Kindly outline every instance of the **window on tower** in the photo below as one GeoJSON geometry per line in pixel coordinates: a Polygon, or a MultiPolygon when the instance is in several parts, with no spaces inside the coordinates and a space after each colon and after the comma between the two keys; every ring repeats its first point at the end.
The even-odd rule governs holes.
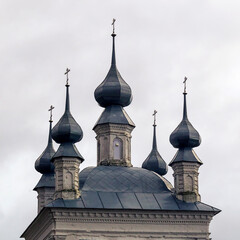
{"type": "Polygon", "coordinates": [[[114,159],[122,159],[123,157],[123,143],[122,139],[118,138],[115,138],[113,142],[114,154],[114,159]]]}

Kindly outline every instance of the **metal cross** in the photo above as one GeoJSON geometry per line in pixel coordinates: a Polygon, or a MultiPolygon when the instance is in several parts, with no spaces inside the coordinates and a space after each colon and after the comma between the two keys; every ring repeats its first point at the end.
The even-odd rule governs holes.
{"type": "Polygon", "coordinates": [[[52,110],[55,108],[51,105],[49,110],[47,111],[50,111],[50,120],[52,123],[52,110]]]}
{"type": "Polygon", "coordinates": [[[155,109],[153,114],[154,118],[154,126],[156,126],[156,117],[157,111],[155,109]]]}
{"type": "Polygon", "coordinates": [[[66,83],[67,87],[69,84],[68,83],[69,77],[68,79],[68,74],[70,71],[71,70],[67,68],[65,73],[63,73],[67,76],[66,83]]]}
{"type": "Polygon", "coordinates": [[[184,82],[184,93],[186,93],[186,85],[187,77],[185,75],[184,79],[183,84],[184,82]]]}
{"type": "Polygon", "coordinates": [[[111,25],[113,26],[113,34],[115,34],[115,23],[116,19],[113,18],[113,21],[111,25]]]}

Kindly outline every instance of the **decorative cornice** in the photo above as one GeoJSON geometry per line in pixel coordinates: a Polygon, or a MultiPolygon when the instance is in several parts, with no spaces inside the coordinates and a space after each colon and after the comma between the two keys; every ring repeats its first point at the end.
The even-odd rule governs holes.
{"type": "MultiPolygon", "coordinates": [[[[42,239],[45,237],[56,236],[56,230],[57,222],[61,223],[94,223],[92,224],[101,223],[139,224],[148,225],[154,224],[159,225],[189,225],[189,224],[197,226],[199,225],[208,226],[214,214],[213,212],[196,212],[162,211],[124,210],[107,210],[85,209],[74,209],[52,208],[44,208],[26,230],[21,237],[25,237],[27,239],[42,239]]],[[[140,233],[132,231],[125,233],[118,231],[111,232],[103,230],[92,230],[91,235],[99,233],[108,235],[117,234],[116,236],[120,236],[122,234],[125,236],[130,234],[135,236],[140,233]]],[[[171,234],[167,232],[151,232],[150,236],[159,236],[171,234]]],[[[62,234],[65,231],[69,234],[75,231],[74,229],[69,230],[65,229],[66,230],[61,229],[62,234]]],[[[77,230],[84,233],[90,234],[88,230],[77,230]]],[[[142,236],[149,233],[150,232],[144,231],[140,234],[142,236]]],[[[175,236],[182,233],[176,231],[173,236],[175,236]]],[[[193,233],[189,232],[183,234],[191,236],[193,233]]],[[[60,237],[56,239],[61,239],[61,234],[60,237]]],[[[140,236],[135,239],[140,239],[140,236]]],[[[207,234],[207,233],[200,233],[202,234],[207,234]]],[[[200,232],[193,235],[199,234],[200,232]]]]}
{"type": "Polygon", "coordinates": [[[87,210],[77,211],[76,210],[72,211],[68,210],[62,211],[59,209],[53,209],[53,215],[56,221],[65,222],[93,222],[91,223],[97,222],[108,223],[112,222],[125,223],[137,223],[150,224],[154,223],[159,224],[203,224],[208,223],[211,221],[213,214],[209,213],[190,212],[186,213],[180,212],[179,213],[175,212],[171,213],[167,212],[162,213],[146,212],[144,213],[128,211],[130,212],[123,212],[111,210],[112,211],[97,211],[93,210],[85,211],[87,210]]]}
{"type": "Polygon", "coordinates": [[[130,133],[131,133],[134,128],[133,126],[121,124],[102,124],[104,125],[99,125],[93,130],[97,133],[95,134],[99,134],[103,133],[101,134],[108,132],[108,133],[114,131],[120,131],[124,132],[126,131],[130,133]]]}

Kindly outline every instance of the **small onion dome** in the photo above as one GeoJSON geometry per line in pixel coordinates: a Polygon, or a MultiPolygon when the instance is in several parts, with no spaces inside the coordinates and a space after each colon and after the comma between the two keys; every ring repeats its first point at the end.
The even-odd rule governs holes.
{"type": "Polygon", "coordinates": [[[167,164],[166,163],[163,159],[159,153],[157,149],[156,136],[156,126],[154,123],[153,128],[154,126],[153,139],[153,143],[152,150],[144,162],[143,161],[142,168],[152,171],[153,171],[157,173],[162,176],[166,174],[168,170],[167,164]]]}
{"type": "Polygon", "coordinates": [[[184,101],[183,114],[183,118],[179,125],[178,126],[172,133],[170,136],[170,143],[176,148],[186,148],[184,147],[193,148],[199,146],[201,142],[201,138],[198,132],[192,125],[189,121],[187,117],[186,95],[188,93],[184,92],[184,101]]]}
{"type": "Polygon", "coordinates": [[[66,88],[66,105],[64,114],[52,130],[52,138],[58,143],[75,143],[81,140],[83,136],[83,133],[81,128],[70,113],[69,98],[69,86],[67,83],[66,88]]]}
{"type": "Polygon", "coordinates": [[[51,134],[52,125],[52,121],[50,119],[49,123],[50,121],[49,133],[48,144],[46,148],[37,160],[36,159],[35,165],[35,169],[39,172],[43,174],[49,174],[54,173],[54,166],[51,161],[52,158],[55,153],[55,151],[53,147],[52,139],[51,134]]]}
{"type": "Polygon", "coordinates": [[[106,107],[112,105],[120,105],[123,107],[127,106],[131,103],[132,99],[132,94],[130,86],[124,81],[116,67],[115,50],[115,38],[116,34],[112,34],[113,39],[112,60],[110,69],[105,79],[96,89],[94,94],[95,96],[96,101],[98,102],[101,107],[106,107]]]}

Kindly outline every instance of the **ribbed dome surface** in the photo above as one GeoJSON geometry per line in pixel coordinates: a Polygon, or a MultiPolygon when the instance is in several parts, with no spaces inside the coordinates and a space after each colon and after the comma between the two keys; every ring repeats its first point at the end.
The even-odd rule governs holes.
{"type": "Polygon", "coordinates": [[[75,120],[70,112],[69,105],[69,93],[68,91],[69,87],[70,86],[66,85],[66,106],[65,111],[63,115],[56,125],[54,127],[52,130],[52,138],[58,143],[75,143],[81,140],[83,136],[83,133],[81,128],[75,120]]]}
{"type": "Polygon", "coordinates": [[[113,105],[120,105],[124,107],[129,105],[131,103],[132,99],[132,94],[130,86],[124,81],[116,67],[115,52],[115,42],[114,40],[116,35],[114,33],[113,36],[113,44],[112,57],[112,61],[110,69],[106,77],[102,83],[97,87],[94,93],[95,98],[97,102],[98,102],[100,106],[105,107],[113,105]]]}
{"type": "Polygon", "coordinates": [[[189,121],[187,117],[186,97],[186,93],[184,93],[184,101],[183,118],[179,125],[178,126],[172,133],[170,136],[170,143],[176,148],[185,148],[185,147],[189,148],[193,148],[199,146],[201,142],[201,138],[198,132],[192,125],[189,121]]]}
{"type": "Polygon", "coordinates": [[[170,141],[172,145],[176,148],[178,148],[191,147],[191,148],[199,146],[201,142],[201,138],[198,132],[197,131],[191,124],[187,119],[183,120],[182,120],[180,124],[178,126],[173,132],[170,136],[170,141]]]}
{"type": "Polygon", "coordinates": [[[163,159],[159,153],[157,149],[152,149],[152,150],[149,155],[143,163],[142,166],[142,168],[152,171],[156,172],[157,173],[162,176],[166,174],[168,170],[167,164],[166,163],[163,159]]]}
{"type": "Polygon", "coordinates": [[[75,143],[81,140],[83,136],[83,133],[81,128],[78,124],[73,117],[70,112],[65,112],[64,114],[59,121],[54,127],[52,131],[52,138],[58,143],[64,143],[66,142],[75,143]]]}

